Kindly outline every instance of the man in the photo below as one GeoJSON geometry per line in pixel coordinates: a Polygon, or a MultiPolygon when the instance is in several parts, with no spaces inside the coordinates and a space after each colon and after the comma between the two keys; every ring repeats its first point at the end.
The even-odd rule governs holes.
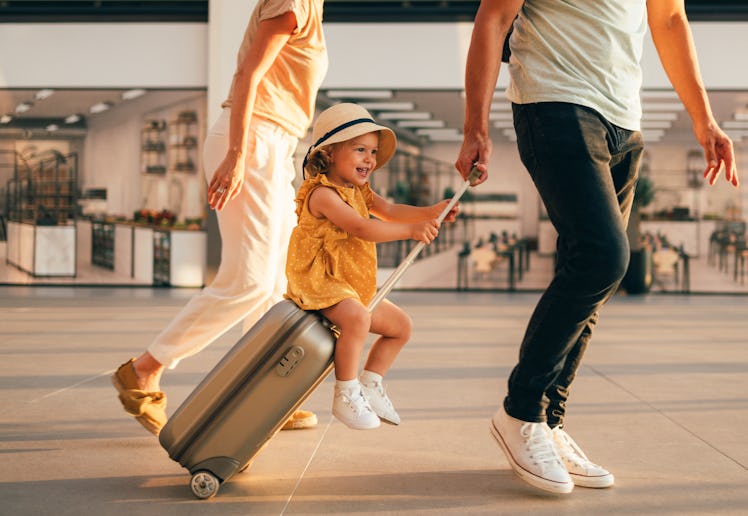
{"type": "Polygon", "coordinates": [[[626,232],[643,145],[640,129],[641,55],[647,24],[667,75],[688,111],[696,138],[704,149],[707,165],[704,175],[713,185],[724,167],[727,181],[739,186],[731,141],[717,125],[703,85],[682,0],[483,0],[477,13],[467,60],[464,140],[455,165],[464,178],[475,162],[485,178],[491,153],[488,124],[490,105],[499,71],[504,39],[512,25],[509,67],[511,82],[506,95],[512,102],[519,154],[532,178],[558,233],[556,274],[536,306],[520,348],[519,361],[509,377],[507,397],[491,421],[491,431],[517,475],[535,487],[557,493],[570,493],[575,485],[600,488],[613,486],[614,475],[590,461],[563,428],[565,408],[570,386],[595,326],[598,310],[615,291],[626,270],[630,254],[626,232]]]}

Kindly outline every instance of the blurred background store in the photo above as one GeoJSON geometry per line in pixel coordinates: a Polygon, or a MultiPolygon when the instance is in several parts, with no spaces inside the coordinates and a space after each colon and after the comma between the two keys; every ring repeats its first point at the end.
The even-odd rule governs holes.
{"type": "MultiPolygon", "coordinates": [[[[209,281],[218,262],[219,238],[215,221],[206,204],[201,155],[203,137],[228,89],[240,40],[253,0],[118,2],[60,2],[12,1],[0,3],[0,212],[0,284],[112,285],[198,287],[209,281]]],[[[320,110],[338,101],[358,101],[397,132],[401,146],[395,159],[371,179],[378,192],[399,201],[424,205],[450,195],[460,181],[452,166],[462,138],[464,60],[477,1],[327,1],[324,13],[331,64],[317,103],[320,110]]],[[[748,293],[748,248],[745,244],[747,188],[733,189],[723,179],[711,188],[702,181],[703,155],[691,132],[687,116],[662,71],[650,41],[644,52],[643,132],[647,148],[632,227],[632,267],[626,286],[630,292],[697,292],[748,293]]],[[[401,281],[402,288],[541,290],[552,275],[555,234],[517,154],[509,104],[502,94],[508,78],[505,69],[500,76],[491,115],[494,150],[490,179],[463,201],[463,216],[440,236],[401,281]]],[[[704,77],[716,117],[735,142],[739,170],[748,183],[748,69],[738,63],[748,52],[748,5],[743,1],[686,1],[704,77]]],[[[411,245],[406,242],[379,246],[382,274],[400,261],[411,245]]],[[[303,154],[309,140],[300,143],[298,154],[303,154]]]]}

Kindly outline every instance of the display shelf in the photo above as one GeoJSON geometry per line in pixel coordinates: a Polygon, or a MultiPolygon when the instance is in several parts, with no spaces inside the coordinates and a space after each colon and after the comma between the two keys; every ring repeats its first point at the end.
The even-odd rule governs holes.
{"type": "Polygon", "coordinates": [[[166,174],[167,168],[166,136],[167,132],[166,121],[161,119],[147,119],[141,133],[141,162],[142,172],[146,174],[151,174],[162,175],[166,174]]]}
{"type": "Polygon", "coordinates": [[[169,169],[174,172],[189,173],[195,173],[197,170],[197,151],[198,147],[197,124],[197,115],[195,111],[187,110],[180,112],[175,120],[169,123],[169,169]]]}
{"type": "Polygon", "coordinates": [[[27,162],[17,155],[15,160],[14,174],[7,184],[7,199],[9,220],[47,226],[65,225],[75,220],[77,208],[77,152],[66,155],[54,151],[33,162],[27,162]]]}
{"type": "Polygon", "coordinates": [[[157,229],[153,231],[153,282],[154,286],[168,286],[170,282],[171,241],[171,231],[157,229]]]}
{"type": "Polygon", "coordinates": [[[114,236],[114,224],[101,221],[93,221],[91,225],[91,264],[97,266],[110,270],[114,270],[114,259],[115,255],[114,236]]]}

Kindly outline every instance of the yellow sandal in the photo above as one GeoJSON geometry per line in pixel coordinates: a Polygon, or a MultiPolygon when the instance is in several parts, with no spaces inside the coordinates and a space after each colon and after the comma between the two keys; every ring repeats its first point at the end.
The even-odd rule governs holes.
{"type": "Polygon", "coordinates": [[[112,383],[119,393],[119,398],[126,412],[133,416],[149,431],[155,435],[159,435],[160,431],[167,422],[166,409],[166,394],[160,391],[150,392],[138,388],[137,376],[134,369],[133,363],[135,359],[131,359],[119,367],[112,377],[112,383]]]}

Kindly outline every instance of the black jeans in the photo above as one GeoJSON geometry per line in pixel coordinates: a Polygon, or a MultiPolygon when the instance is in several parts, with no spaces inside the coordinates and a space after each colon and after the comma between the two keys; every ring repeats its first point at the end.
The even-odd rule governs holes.
{"type": "Polygon", "coordinates": [[[504,406],[508,414],[520,420],[547,423],[552,427],[562,425],[570,387],[597,321],[597,312],[617,288],[627,269],[630,254],[626,228],[631,209],[643,144],[640,132],[622,129],[610,123],[594,110],[573,104],[549,102],[513,106],[514,122],[521,160],[529,172],[558,234],[555,276],[537,304],[529,322],[520,350],[518,363],[510,375],[504,406]]]}

